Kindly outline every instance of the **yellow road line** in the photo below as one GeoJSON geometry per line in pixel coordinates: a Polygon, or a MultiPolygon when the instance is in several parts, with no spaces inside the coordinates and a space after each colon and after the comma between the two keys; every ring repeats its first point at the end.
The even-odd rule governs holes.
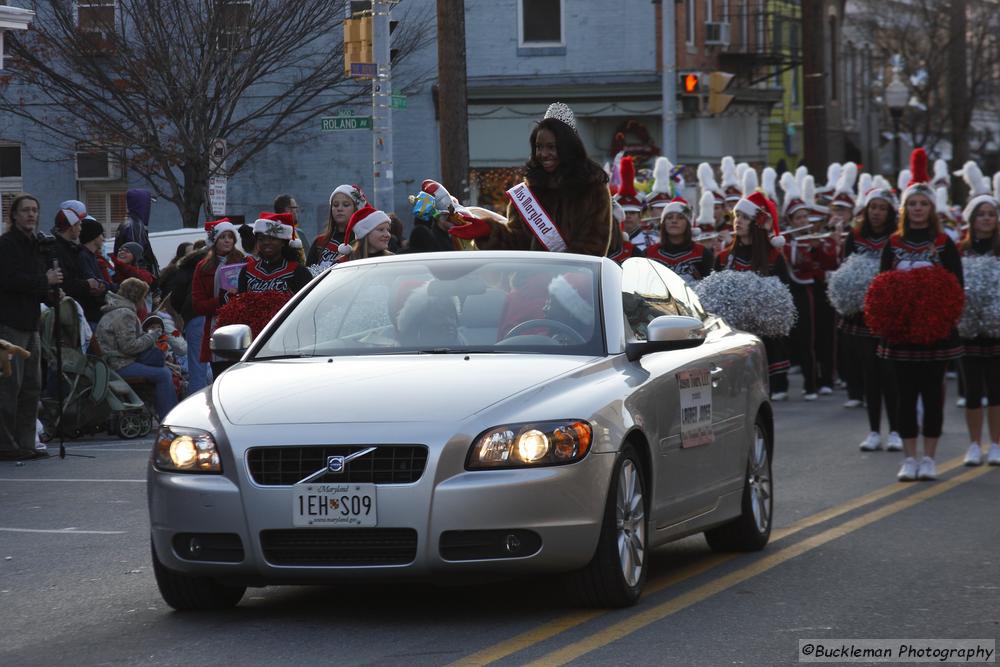
{"type": "Polygon", "coordinates": [[[629,617],[587,637],[548,654],[528,664],[531,667],[562,665],[622,638],[664,618],[771,569],[787,561],[894,514],[909,508],[989,472],[990,468],[980,467],[964,472],[949,480],[941,482],[907,497],[869,512],[767,556],[747,566],[658,605],[629,617]]]}
{"type": "MultiPolygon", "coordinates": [[[[504,641],[488,647],[451,663],[446,667],[480,667],[495,662],[605,614],[605,609],[576,612],[564,615],[504,641]]],[[[776,529],[772,532],[771,543],[784,539],[800,531],[837,517],[870,503],[911,488],[911,486],[897,482],[867,494],[806,517],[782,529],[776,529]]],[[[670,587],[736,558],[738,554],[717,554],[665,576],[648,581],[643,594],[649,595],[670,587]]],[[[962,456],[938,466],[938,473],[942,474],[962,465],[962,456]]]]}

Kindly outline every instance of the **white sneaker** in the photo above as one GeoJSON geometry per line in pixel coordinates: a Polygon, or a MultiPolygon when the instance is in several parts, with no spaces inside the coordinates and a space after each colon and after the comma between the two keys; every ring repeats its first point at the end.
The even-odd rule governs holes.
{"type": "Polygon", "coordinates": [[[880,435],[878,432],[872,432],[860,443],[860,449],[863,451],[876,451],[882,449],[882,443],[880,435]]]}
{"type": "Polygon", "coordinates": [[[819,389],[818,393],[821,395],[829,395],[833,393],[833,389],[831,387],[827,386],[821,386],[819,389]]]}
{"type": "Polygon", "coordinates": [[[979,466],[983,463],[982,456],[982,451],[979,443],[973,443],[970,444],[963,462],[965,466],[979,466]]]}
{"type": "Polygon", "coordinates": [[[903,447],[903,444],[898,432],[892,431],[889,435],[887,440],[886,449],[891,452],[902,451],[903,447]]]}
{"type": "Polygon", "coordinates": [[[962,408],[966,407],[966,399],[963,397],[959,397],[956,401],[956,407],[958,407],[962,408]]]}
{"type": "Polygon", "coordinates": [[[914,458],[908,456],[904,461],[897,475],[897,476],[900,481],[913,481],[916,479],[918,466],[914,458]]]}
{"type": "Polygon", "coordinates": [[[785,401],[789,398],[787,392],[775,392],[771,397],[771,401],[785,401]]]}
{"type": "Polygon", "coordinates": [[[843,404],[843,408],[857,408],[861,406],[862,402],[856,399],[850,399],[843,404]]]}
{"type": "Polygon", "coordinates": [[[803,396],[803,400],[808,401],[814,401],[818,399],[818,394],[816,393],[804,393],[803,396]]]}
{"type": "Polygon", "coordinates": [[[957,379],[959,374],[955,371],[947,371],[945,374],[946,379],[957,379]]]}
{"type": "Polygon", "coordinates": [[[917,474],[917,478],[920,480],[933,480],[937,479],[936,466],[934,460],[928,456],[924,456],[920,462],[917,474]]]}
{"type": "Polygon", "coordinates": [[[1000,466],[1000,444],[994,443],[990,445],[987,457],[987,463],[992,466],[1000,466]]]}

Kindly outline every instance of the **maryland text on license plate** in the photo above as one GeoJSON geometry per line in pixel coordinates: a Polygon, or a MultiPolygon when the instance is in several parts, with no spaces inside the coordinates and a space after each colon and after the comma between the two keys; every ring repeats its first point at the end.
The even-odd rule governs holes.
{"type": "Polygon", "coordinates": [[[325,527],[373,527],[377,525],[377,516],[376,503],[377,499],[376,484],[302,484],[293,487],[292,510],[294,527],[320,526],[325,527]]]}

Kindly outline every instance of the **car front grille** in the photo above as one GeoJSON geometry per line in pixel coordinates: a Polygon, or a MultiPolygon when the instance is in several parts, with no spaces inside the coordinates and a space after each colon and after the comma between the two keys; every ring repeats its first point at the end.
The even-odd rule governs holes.
{"type": "MultiPolygon", "coordinates": [[[[327,466],[327,456],[347,456],[371,447],[366,445],[328,445],[324,446],[284,446],[251,448],[246,455],[250,475],[254,482],[260,485],[293,485],[327,466]]],[[[375,447],[374,451],[347,462],[343,472],[326,474],[310,481],[314,483],[354,483],[403,484],[415,482],[422,476],[427,460],[427,447],[422,445],[386,445],[375,447]]]]}
{"type": "Polygon", "coordinates": [[[409,528],[385,528],[321,529],[310,528],[304,529],[265,530],[260,532],[261,544],[265,558],[273,565],[304,566],[362,566],[401,565],[410,563],[415,559],[417,547],[417,531],[409,528]]]}

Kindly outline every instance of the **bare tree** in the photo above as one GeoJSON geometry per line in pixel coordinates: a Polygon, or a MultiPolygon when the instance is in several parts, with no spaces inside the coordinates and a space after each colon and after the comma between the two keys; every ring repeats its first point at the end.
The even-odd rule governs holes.
{"type": "MultiPolygon", "coordinates": [[[[887,66],[894,56],[900,55],[904,77],[913,94],[914,103],[901,120],[902,129],[912,137],[913,143],[932,151],[942,139],[966,137],[974,111],[996,105],[1000,76],[997,65],[998,47],[1000,37],[997,0],[971,0],[955,3],[955,7],[965,6],[966,20],[964,26],[954,20],[952,3],[939,0],[853,0],[852,5],[855,10],[849,19],[875,49],[876,58],[887,66]],[[959,58],[947,55],[964,39],[966,56],[964,65],[959,58]],[[952,78],[964,75],[964,85],[955,85],[952,78]],[[961,34],[954,32],[956,25],[961,34]]],[[[968,148],[955,146],[955,155],[961,155],[968,148]]]]}
{"type": "MultiPolygon", "coordinates": [[[[75,151],[92,146],[120,151],[129,169],[143,178],[158,194],[178,207],[185,226],[195,226],[206,200],[208,179],[222,168],[210,159],[210,149],[216,139],[226,140],[225,172],[233,176],[272,143],[287,139],[326,112],[363,99],[370,91],[370,83],[345,76],[343,62],[343,24],[346,4],[336,0],[52,0],[36,3],[33,28],[12,43],[10,67],[0,82],[0,114],[9,113],[31,120],[51,141],[75,151]]],[[[405,16],[392,41],[400,60],[424,45],[430,23],[426,16],[405,16]]]]}

